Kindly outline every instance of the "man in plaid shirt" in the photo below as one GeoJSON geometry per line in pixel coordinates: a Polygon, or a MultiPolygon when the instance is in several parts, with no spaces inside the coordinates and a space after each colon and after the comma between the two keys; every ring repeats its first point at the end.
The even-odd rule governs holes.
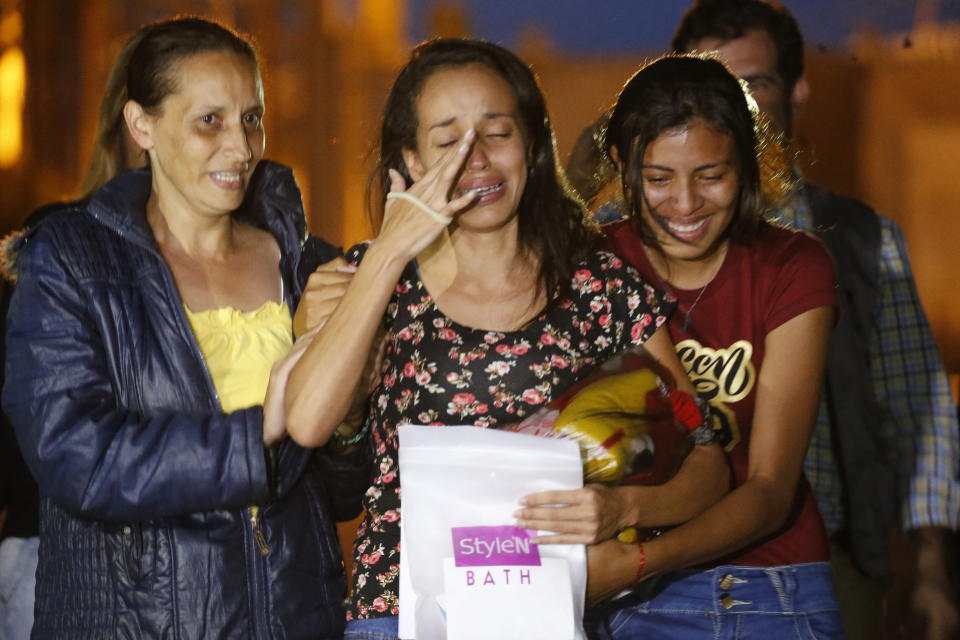
{"type": "MultiPolygon", "coordinates": [[[[834,544],[834,562],[838,591],[849,638],[880,638],[881,604],[891,574],[894,584],[886,593],[908,596],[902,600],[888,597],[887,606],[904,637],[942,639],[958,637],[960,626],[950,578],[950,546],[960,520],[960,450],[956,412],[945,371],[916,290],[902,233],[897,223],[878,215],[865,205],[806,184],[771,216],[784,225],[814,232],[827,244],[837,263],[842,318],[831,343],[828,377],[805,468],[834,544]],[[906,550],[886,544],[896,521],[913,544],[911,571],[896,571],[906,550]]],[[[806,100],[810,91],[803,74],[803,40],[793,16],[778,3],[761,0],[698,0],[686,13],[672,41],[676,52],[717,51],[733,72],[747,82],[759,106],[789,137],[794,109],[806,100]]]]}

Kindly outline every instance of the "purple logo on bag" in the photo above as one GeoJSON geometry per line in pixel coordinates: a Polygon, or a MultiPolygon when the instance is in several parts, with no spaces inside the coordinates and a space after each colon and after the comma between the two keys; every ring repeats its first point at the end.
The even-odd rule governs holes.
{"type": "Polygon", "coordinates": [[[472,527],[455,527],[451,528],[456,566],[501,566],[506,565],[529,566],[541,566],[541,561],[538,546],[530,541],[530,534],[527,530],[514,526],[476,526],[472,527]]]}

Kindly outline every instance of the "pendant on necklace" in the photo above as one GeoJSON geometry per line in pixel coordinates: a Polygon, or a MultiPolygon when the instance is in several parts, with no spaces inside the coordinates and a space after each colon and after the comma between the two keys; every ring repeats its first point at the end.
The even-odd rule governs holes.
{"type": "MultiPolygon", "coordinates": [[[[712,275],[703,286],[698,293],[696,297],[685,313],[683,322],[680,328],[681,334],[687,334],[690,326],[692,314],[694,310],[703,297],[707,289],[713,280],[718,274],[723,265],[723,257],[726,256],[724,247],[724,252],[720,259],[720,261],[712,275]]],[[[675,297],[679,299],[679,295],[675,293],[675,297]]],[[[679,311],[679,301],[677,310],[679,311]]]]}
{"type": "Polygon", "coordinates": [[[706,288],[710,285],[709,281],[700,291],[693,303],[685,313],[683,322],[680,329],[680,333],[687,334],[689,329],[692,313],[704,294],[706,288]]]}

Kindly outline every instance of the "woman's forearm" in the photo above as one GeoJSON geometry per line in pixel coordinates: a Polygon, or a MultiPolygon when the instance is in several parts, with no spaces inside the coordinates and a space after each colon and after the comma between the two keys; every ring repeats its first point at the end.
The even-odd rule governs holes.
{"type": "Polygon", "coordinates": [[[647,543],[647,576],[698,565],[732,554],[753,542],[781,528],[787,519],[793,501],[774,483],[752,478],[728,494],[721,500],[694,519],[647,543]]]}
{"type": "Polygon", "coordinates": [[[336,310],[315,337],[300,361],[291,373],[285,396],[287,429],[291,437],[302,446],[319,446],[325,443],[347,413],[368,357],[371,345],[382,322],[385,309],[406,262],[405,257],[395,257],[390,251],[381,250],[375,242],[369,249],[336,310]]]}
{"type": "MultiPolygon", "coordinates": [[[[643,580],[658,575],[704,564],[734,553],[748,544],[778,529],[786,520],[788,509],[780,508],[780,499],[761,483],[748,481],[691,521],[643,543],[644,565],[639,577],[643,580]]],[[[595,602],[610,597],[624,589],[631,587],[637,579],[639,550],[636,544],[623,543],[613,539],[588,548],[588,601],[595,602]]]]}
{"type": "Polygon", "coordinates": [[[728,492],[730,481],[730,471],[724,455],[718,444],[695,446],[685,459],[675,476],[663,484],[622,486],[615,489],[623,495],[623,501],[626,506],[620,528],[631,526],[647,528],[680,524],[698,515],[721,499],[728,492]]]}

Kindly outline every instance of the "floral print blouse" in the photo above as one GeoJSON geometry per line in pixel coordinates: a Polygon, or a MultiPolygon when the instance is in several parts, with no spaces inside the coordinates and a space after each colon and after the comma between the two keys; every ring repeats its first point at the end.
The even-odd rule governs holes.
{"type": "MultiPolygon", "coordinates": [[[[347,614],[348,620],[390,616],[399,614],[400,488],[396,427],[400,424],[451,425],[471,424],[482,428],[515,423],[542,407],[600,363],[629,346],[645,342],[666,319],[674,305],[673,298],[649,286],[634,269],[609,252],[594,251],[581,263],[571,278],[569,290],[521,330],[507,332],[482,330],[459,325],[439,310],[419,278],[415,263],[408,265],[394,291],[384,319],[390,334],[379,387],[372,393],[367,420],[374,457],[371,485],[364,497],[365,516],[357,532],[352,580],[352,602],[347,614]]],[[[368,245],[357,245],[347,255],[354,264],[360,261],[368,245]]]]}

